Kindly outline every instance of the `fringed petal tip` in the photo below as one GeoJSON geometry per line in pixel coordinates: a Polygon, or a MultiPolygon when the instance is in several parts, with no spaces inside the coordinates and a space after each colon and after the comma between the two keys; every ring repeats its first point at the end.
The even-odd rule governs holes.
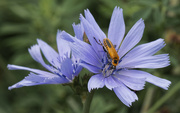
{"type": "Polygon", "coordinates": [[[116,10],[123,11],[123,9],[117,6],[115,6],[114,11],[116,10]]]}
{"type": "Polygon", "coordinates": [[[98,75],[94,75],[89,79],[88,86],[88,90],[89,92],[93,89],[103,88],[105,83],[104,82],[104,78],[102,74],[96,74],[98,75]]]}
{"type": "MultiPolygon", "coordinates": [[[[145,28],[145,24],[143,19],[141,18],[136,22],[138,26],[135,27],[138,27],[139,26],[143,28],[144,29],[145,28]]],[[[144,31],[144,30],[143,29],[143,31],[144,31]]]]}
{"type": "Polygon", "coordinates": [[[81,13],[79,18],[81,22],[84,17],[81,13]]]}
{"type": "Polygon", "coordinates": [[[141,78],[145,78],[144,77],[146,78],[146,82],[148,82],[157,86],[166,90],[167,90],[171,83],[170,81],[162,78],[158,77],[146,72],[138,70],[130,70],[126,71],[123,71],[122,73],[127,75],[134,76],[141,78]]]}
{"type": "Polygon", "coordinates": [[[85,9],[84,12],[84,14],[89,13],[90,13],[89,9],[85,9]]]}
{"type": "Polygon", "coordinates": [[[164,79],[164,81],[165,81],[163,86],[160,87],[164,89],[164,90],[168,90],[169,86],[170,88],[171,82],[171,81],[164,79]]]}
{"type": "Polygon", "coordinates": [[[122,85],[123,86],[119,87],[113,89],[118,98],[123,102],[121,103],[123,103],[127,106],[129,107],[133,105],[131,104],[136,101],[137,99],[138,101],[138,98],[136,94],[132,91],[127,88],[126,86],[122,85]]]}
{"type": "Polygon", "coordinates": [[[84,30],[82,23],[77,24],[77,26],[74,22],[72,25],[74,30],[75,36],[77,38],[81,40],[83,40],[84,30]]]}
{"type": "Polygon", "coordinates": [[[145,21],[141,18],[138,20],[143,22],[145,21]]]}
{"type": "Polygon", "coordinates": [[[43,42],[41,39],[38,38],[36,39],[38,43],[43,42]]]}
{"type": "Polygon", "coordinates": [[[92,86],[88,85],[88,91],[91,92],[91,90],[102,88],[105,86],[102,84],[98,86],[92,86]]]}
{"type": "Polygon", "coordinates": [[[76,25],[74,21],[72,25],[73,26],[75,26],[76,25]]]}
{"type": "Polygon", "coordinates": [[[56,39],[61,38],[61,35],[62,31],[58,29],[57,31],[56,38],[56,39]]]}
{"type": "Polygon", "coordinates": [[[57,31],[56,38],[59,37],[62,31],[58,29],[57,31]]]}
{"type": "Polygon", "coordinates": [[[148,82],[149,82],[165,90],[168,90],[169,86],[170,88],[171,82],[171,81],[164,79],[154,76],[154,77],[149,78],[148,82]],[[152,79],[152,80],[151,81],[151,79],[152,79]],[[153,80],[155,81],[152,81],[153,80]]]}
{"type": "Polygon", "coordinates": [[[137,99],[138,100],[135,99],[134,101],[127,103],[129,104],[124,104],[128,107],[131,107],[132,106],[132,102],[133,104],[134,102],[139,100],[137,99]]]}
{"type": "Polygon", "coordinates": [[[32,50],[32,48],[40,47],[37,45],[39,44],[36,44],[32,45],[29,49],[28,47],[28,51],[32,50]]]}
{"type": "Polygon", "coordinates": [[[8,64],[7,67],[9,70],[15,70],[17,68],[13,67],[16,65],[8,64]]]}
{"type": "Polygon", "coordinates": [[[119,87],[117,86],[110,86],[110,87],[106,85],[106,89],[107,88],[112,91],[113,89],[119,87]]]}
{"type": "MultiPolygon", "coordinates": [[[[99,89],[97,88],[91,88],[89,89],[88,87],[88,91],[91,92],[92,90],[99,89]]],[[[100,88],[100,87],[99,86],[99,88],[100,88]]],[[[101,86],[101,88],[102,88],[102,87],[101,86]]]]}

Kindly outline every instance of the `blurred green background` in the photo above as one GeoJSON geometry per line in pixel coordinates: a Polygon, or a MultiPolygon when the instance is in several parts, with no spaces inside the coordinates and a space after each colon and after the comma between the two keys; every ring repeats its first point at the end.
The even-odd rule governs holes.
{"type": "Polygon", "coordinates": [[[60,85],[48,85],[25,87],[9,91],[8,87],[23,79],[30,72],[24,71],[7,71],[7,64],[15,64],[45,70],[42,66],[33,60],[28,53],[28,48],[36,43],[36,39],[39,38],[45,41],[55,49],[57,49],[56,44],[56,35],[57,29],[64,30],[73,35],[72,22],[79,23],[79,14],[83,13],[84,9],[88,8],[94,16],[96,20],[105,33],[107,33],[110,19],[113,10],[116,5],[123,8],[124,17],[126,26],[126,34],[129,30],[138,19],[143,18],[146,26],[143,37],[140,43],[145,43],[161,38],[165,39],[166,45],[159,53],[169,53],[170,57],[171,65],[163,69],[149,70],[145,70],[157,76],[170,80],[172,83],[168,91],[162,89],[146,82],[145,89],[136,93],[140,99],[129,108],[122,104],[120,100],[116,96],[113,91],[111,91],[106,88],[97,90],[92,101],[91,113],[180,113],[180,0],[1,0],[0,3],[0,113],[80,113],[82,110],[82,105],[80,97],[74,93],[69,87],[60,85]]]}

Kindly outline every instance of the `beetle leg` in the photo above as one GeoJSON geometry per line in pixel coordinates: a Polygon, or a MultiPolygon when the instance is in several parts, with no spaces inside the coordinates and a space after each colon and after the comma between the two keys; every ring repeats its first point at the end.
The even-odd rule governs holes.
{"type": "Polygon", "coordinates": [[[112,65],[111,64],[110,70],[112,70],[116,69],[116,66],[112,65]]]}
{"type": "Polygon", "coordinates": [[[108,52],[107,55],[108,59],[112,59],[111,58],[109,54],[108,52]]]}
{"type": "Polygon", "coordinates": [[[97,41],[95,37],[93,37],[98,44],[102,46],[104,51],[107,52],[107,51],[101,41],[99,39],[99,42],[97,41]]]}
{"type": "Polygon", "coordinates": [[[121,58],[118,63],[119,63],[123,60],[121,58]]]}

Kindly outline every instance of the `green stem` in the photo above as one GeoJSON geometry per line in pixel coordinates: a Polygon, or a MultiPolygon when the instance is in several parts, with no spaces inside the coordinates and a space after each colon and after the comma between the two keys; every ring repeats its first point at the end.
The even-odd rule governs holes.
{"type": "Polygon", "coordinates": [[[94,93],[94,91],[93,89],[90,93],[88,92],[86,99],[83,106],[83,113],[89,113],[90,107],[94,93]]]}
{"type": "Polygon", "coordinates": [[[142,108],[140,113],[146,113],[150,106],[153,96],[155,89],[154,91],[154,87],[150,87],[147,91],[146,94],[143,104],[142,108]]]}
{"type": "Polygon", "coordinates": [[[167,93],[160,99],[149,109],[147,113],[153,113],[166,101],[173,95],[176,93],[174,92],[177,92],[180,88],[180,82],[179,82],[171,88],[168,92],[169,93],[167,93]]]}

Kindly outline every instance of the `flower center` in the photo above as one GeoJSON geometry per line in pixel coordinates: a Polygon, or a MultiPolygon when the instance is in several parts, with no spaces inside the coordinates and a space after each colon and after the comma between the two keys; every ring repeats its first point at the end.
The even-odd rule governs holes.
{"type": "Polygon", "coordinates": [[[112,62],[112,59],[110,59],[106,56],[108,55],[104,55],[104,56],[102,60],[103,65],[102,68],[103,69],[102,72],[104,77],[108,77],[114,74],[114,71],[117,70],[111,67],[113,66],[111,62],[112,62]]]}
{"type": "Polygon", "coordinates": [[[113,75],[113,74],[116,69],[112,69],[111,67],[113,66],[109,63],[108,64],[107,63],[103,69],[102,74],[103,72],[104,77],[108,77],[112,75],[113,75]]]}

